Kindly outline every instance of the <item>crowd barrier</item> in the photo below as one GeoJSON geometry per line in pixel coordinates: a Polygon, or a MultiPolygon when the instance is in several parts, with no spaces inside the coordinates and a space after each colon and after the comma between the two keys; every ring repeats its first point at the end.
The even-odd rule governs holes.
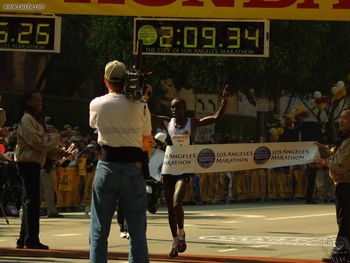
{"type": "MultiPolygon", "coordinates": [[[[74,208],[79,207],[86,206],[90,205],[91,201],[91,194],[92,184],[94,176],[94,171],[88,172],[86,168],[86,158],[79,158],[78,165],[76,166],[61,167],[59,166],[51,170],[52,175],[53,179],[53,186],[56,199],[56,206],[59,208],[74,208]]],[[[41,204],[41,207],[47,207],[44,198],[41,204]]],[[[45,196],[41,194],[42,198],[45,196]]]]}
{"type": "MultiPolygon", "coordinates": [[[[198,174],[199,178],[200,198],[204,203],[231,202],[246,200],[290,199],[299,198],[305,198],[307,182],[305,167],[290,168],[261,169],[227,172],[198,174]]],[[[88,206],[91,202],[91,189],[94,176],[94,172],[86,172],[86,158],[79,158],[79,166],[65,167],[58,167],[52,170],[52,175],[54,179],[54,190],[56,198],[57,208],[68,208],[88,206]]],[[[191,182],[188,188],[184,201],[189,203],[195,200],[194,188],[191,182]]],[[[319,187],[320,191],[316,194],[323,196],[322,191],[322,187],[319,187]]],[[[41,206],[45,206],[44,199],[41,206]]]]}
{"type": "MultiPolygon", "coordinates": [[[[255,200],[278,199],[285,199],[304,198],[307,184],[305,169],[301,168],[291,169],[278,168],[276,169],[260,169],[239,171],[220,173],[215,173],[199,174],[200,182],[201,198],[203,202],[212,203],[226,201],[255,200]]],[[[189,187],[186,196],[185,201],[191,201],[195,198],[193,187],[189,187]]]]}

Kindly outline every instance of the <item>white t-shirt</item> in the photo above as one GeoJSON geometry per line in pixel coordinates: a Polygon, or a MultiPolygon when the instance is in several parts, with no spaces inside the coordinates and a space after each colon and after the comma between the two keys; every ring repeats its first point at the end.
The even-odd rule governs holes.
{"type": "Polygon", "coordinates": [[[92,128],[96,128],[98,131],[98,142],[101,146],[106,145],[113,147],[138,147],[142,148],[142,136],[151,134],[151,116],[147,104],[142,102],[126,98],[124,94],[109,93],[105,95],[94,99],[90,103],[90,114],[89,123],[92,128]]]}

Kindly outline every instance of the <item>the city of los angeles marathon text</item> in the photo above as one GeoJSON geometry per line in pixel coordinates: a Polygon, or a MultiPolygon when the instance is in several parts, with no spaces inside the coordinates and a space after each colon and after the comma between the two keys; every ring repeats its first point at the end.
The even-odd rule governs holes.
{"type": "Polygon", "coordinates": [[[3,4],[3,10],[9,10],[7,11],[14,10],[44,10],[45,8],[45,4],[36,4],[25,3],[21,4],[3,4]]]}

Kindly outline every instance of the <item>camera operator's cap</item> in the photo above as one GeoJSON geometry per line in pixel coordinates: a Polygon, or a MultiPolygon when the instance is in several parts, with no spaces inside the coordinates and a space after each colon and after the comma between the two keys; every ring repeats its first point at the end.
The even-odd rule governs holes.
{"type": "Polygon", "coordinates": [[[109,81],[114,83],[118,83],[124,81],[126,76],[126,69],[125,64],[117,60],[115,60],[107,63],[105,67],[105,78],[109,81]]]}

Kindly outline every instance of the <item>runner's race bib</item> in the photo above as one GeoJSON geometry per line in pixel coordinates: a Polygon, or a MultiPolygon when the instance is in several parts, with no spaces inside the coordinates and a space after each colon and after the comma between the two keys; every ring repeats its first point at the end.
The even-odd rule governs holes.
{"type": "Polygon", "coordinates": [[[179,146],[190,145],[190,136],[188,135],[173,135],[171,138],[171,139],[173,143],[173,145],[179,146]]]}

